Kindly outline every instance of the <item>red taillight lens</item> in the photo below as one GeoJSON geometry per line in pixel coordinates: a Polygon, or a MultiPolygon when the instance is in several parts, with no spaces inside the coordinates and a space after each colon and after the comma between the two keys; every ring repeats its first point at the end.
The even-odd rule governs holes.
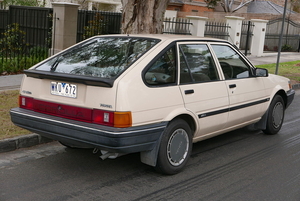
{"type": "Polygon", "coordinates": [[[19,107],[22,108],[42,113],[76,120],[81,121],[98,124],[108,126],[121,128],[132,127],[132,119],[131,112],[117,112],[107,111],[95,109],[91,109],[78,107],[49,102],[46,101],[36,100],[32,98],[24,96],[19,96],[19,107]]]}
{"type": "Polygon", "coordinates": [[[20,94],[19,99],[19,107],[22,108],[26,109],[33,110],[33,105],[34,105],[33,103],[34,99],[29,97],[21,96],[20,94]]]}
{"type": "Polygon", "coordinates": [[[114,113],[109,111],[100,110],[94,109],[93,112],[93,123],[104,125],[110,126],[114,126],[114,113]]]}
{"type": "Polygon", "coordinates": [[[91,122],[92,115],[92,111],[91,109],[73,106],[62,104],[38,100],[34,100],[34,111],[35,111],[47,114],[63,117],[80,121],[91,122]]]}
{"type": "Polygon", "coordinates": [[[113,112],[100,110],[94,109],[93,112],[93,123],[104,125],[121,128],[130,127],[132,126],[132,121],[131,112],[113,112]]]}

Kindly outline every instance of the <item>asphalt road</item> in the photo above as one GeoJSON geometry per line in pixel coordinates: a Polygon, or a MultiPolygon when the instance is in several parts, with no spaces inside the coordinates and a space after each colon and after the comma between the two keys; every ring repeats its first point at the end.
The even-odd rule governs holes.
{"type": "Polygon", "coordinates": [[[103,161],[99,158],[99,154],[93,154],[91,150],[67,149],[55,142],[17,151],[0,154],[0,201],[36,201],[51,200],[55,201],[66,200],[150,200],[165,200],[242,201],[300,201],[300,195],[300,90],[298,90],[294,101],[286,112],[285,122],[282,129],[278,135],[268,136],[259,131],[250,131],[245,128],[194,144],[192,155],[185,170],[177,175],[169,176],[160,175],[150,167],[141,163],[138,154],[127,155],[113,160],[108,159],[103,161]]]}

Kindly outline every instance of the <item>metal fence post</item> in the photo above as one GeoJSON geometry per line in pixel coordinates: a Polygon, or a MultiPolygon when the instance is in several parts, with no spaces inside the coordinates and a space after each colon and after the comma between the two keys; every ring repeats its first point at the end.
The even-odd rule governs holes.
{"type": "Polygon", "coordinates": [[[248,26],[247,29],[246,43],[245,48],[245,54],[247,57],[249,45],[249,41],[251,36],[250,29],[251,25],[251,21],[248,21],[247,26],[248,26]]]}

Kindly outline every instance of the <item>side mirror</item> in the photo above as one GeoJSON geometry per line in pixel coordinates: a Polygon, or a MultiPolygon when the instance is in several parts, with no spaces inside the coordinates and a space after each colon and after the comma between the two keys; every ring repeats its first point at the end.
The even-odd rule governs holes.
{"type": "Polygon", "coordinates": [[[258,77],[268,77],[268,70],[263,68],[256,68],[255,71],[255,76],[258,77]]]}

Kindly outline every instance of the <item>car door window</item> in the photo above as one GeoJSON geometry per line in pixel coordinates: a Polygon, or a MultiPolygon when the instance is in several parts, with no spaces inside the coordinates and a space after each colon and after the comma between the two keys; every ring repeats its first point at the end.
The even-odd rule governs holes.
{"type": "Polygon", "coordinates": [[[180,67],[180,84],[183,84],[203,82],[218,80],[219,80],[219,77],[214,63],[212,59],[211,54],[208,48],[205,44],[181,44],[183,45],[179,45],[180,67]]]}
{"type": "Polygon", "coordinates": [[[176,67],[175,46],[173,46],[162,54],[151,66],[146,72],[144,78],[147,84],[152,85],[158,85],[175,84],[176,82],[176,67]]]}
{"type": "Polygon", "coordinates": [[[250,76],[250,67],[247,65],[236,51],[230,47],[226,45],[218,45],[215,44],[211,45],[217,57],[223,72],[225,79],[233,79],[246,78],[250,76]]]}

